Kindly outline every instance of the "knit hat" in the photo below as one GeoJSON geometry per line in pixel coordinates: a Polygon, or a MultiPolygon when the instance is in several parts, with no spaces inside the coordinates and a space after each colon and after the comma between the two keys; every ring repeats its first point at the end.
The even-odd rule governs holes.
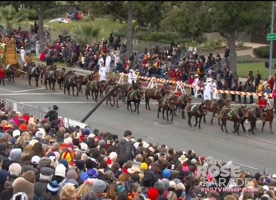
{"type": "Polygon", "coordinates": [[[93,184],[92,189],[93,192],[98,193],[104,193],[105,189],[106,189],[107,185],[103,180],[98,180],[100,179],[96,180],[93,184]]]}
{"type": "Polygon", "coordinates": [[[66,167],[62,164],[61,164],[57,165],[57,167],[55,169],[55,176],[59,176],[65,178],[66,171],[66,167]]]}
{"type": "Polygon", "coordinates": [[[18,199],[23,200],[28,200],[28,197],[26,193],[22,192],[17,192],[19,193],[16,193],[12,196],[10,200],[14,200],[18,199]]]}
{"type": "Polygon", "coordinates": [[[171,174],[170,170],[166,169],[163,171],[163,178],[169,179],[171,175],[171,174]]]}
{"type": "Polygon", "coordinates": [[[149,170],[148,169],[148,164],[144,162],[140,165],[140,169],[143,171],[149,170]]]}
{"type": "Polygon", "coordinates": [[[87,173],[86,172],[82,172],[80,176],[80,179],[83,181],[85,181],[89,178],[87,173]]]}
{"type": "Polygon", "coordinates": [[[148,190],[147,197],[148,199],[153,200],[157,200],[159,193],[158,195],[158,190],[155,188],[151,188],[148,190]]]}
{"type": "Polygon", "coordinates": [[[44,167],[40,169],[40,174],[44,175],[45,176],[50,176],[54,174],[54,170],[52,168],[48,167],[44,167]]]}
{"type": "Polygon", "coordinates": [[[13,192],[14,194],[20,192],[25,192],[28,197],[28,199],[33,199],[34,195],[34,184],[31,183],[23,178],[19,177],[20,178],[15,179],[12,186],[13,186],[13,192]]]}
{"type": "Polygon", "coordinates": [[[83,170],[84,168],[84,161],[80,160],[77,160],[76,162],[76,166],[79,170],[83,170]]]}
{"type": "Polygon", "coordinates": [[[0,170],[0,185],[4,186],[4,185],[7,180],[7,178],[9,174],[8,172],[4,170],[0,170]]]}
{"type": "Polygon", "coordinates": [[[93,178],[97,179],[98,177],[98,171],[95,169],[88,169],[87,174],[89,178],[93,178]]]}
{"type": "Polygon", "coordinates": [[[117,192],[120,193],[125,191],[125,187],[122,185],[118,185],[117,188],[117,192]]]}
{"type": "Polygon", "coordinates": [[[59,189],[59,185],[56,180],[52,180],[54,181],[49,182],[47,185],[46,191],[50,193],[52,194],[50,195],[56,195],[57,194],[59,189]]]}
{"type": "Polygon", "coordinates": [[[68,178],[66,179],[72,179],[77,180],[78,178],[78,176],[75,170],[69,170],[67,173],[66,177],[68,178]]]}
{"type": "Polygon", "coordinates": [[[53,108],[53,110],[58,110],[58,106],[54,105],[53,108]]]}
{"type": "Polygon", "coordinates": [[[22,124],[19,126],[19,130],[23,132],[27,131],[28,130],[28,126],[26,124],[22,124]]]}
{"type": "Polygon", "coordinates": [[[84,135],[88,136],[91,132],[89,128],[85,128],[84,131],[84,135]]]}
{"type": "Polygon", "coordinates": [[[165,189],[168,189],[170,187],[169,180],[165,178],[164,179],[163,178],[161,182],[165,185],[165,189]]]}
{"type": "Polygon", "coordinates": [[[12,160],[19,162],[20,161],[22,152],[21,148],[13,148],[15,149],[11,149],[9,157],[11,161],[12,160]]]}
{"type": "Polygon", "coordinates": [[[44,167],[46,167],[50,165],[51,161],[51,159],[47,157],[42,157],[39,161],[38,166],[36,166],[40,169],[44,167]]]}
{"type": "Polygon", "coordinates": [[[68,161],[66,159],[62,159],[58,162],[61,164],[63,164],[67,169],[68,167],[68,161]]]}

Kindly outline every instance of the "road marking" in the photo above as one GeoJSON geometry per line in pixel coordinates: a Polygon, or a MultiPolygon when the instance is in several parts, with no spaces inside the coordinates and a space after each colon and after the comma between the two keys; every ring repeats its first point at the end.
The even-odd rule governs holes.
{"type": "Polygon", "coordinates": [[[13,91],[13,93],[18,93],[25,92],[34,91],[46,89],[45,87],[41,88],[29,89],[25,90],[13,91]]]}
{"type": "Polygon", "coordinates": [[[0,90],[3,90],[7,92],[14,92],[12,90],[4,89],[5,88],[0,88],[0,90]]]}
{"type": "Polygon", "coordinates": [[[7,94],[1,94],[1,96],[29,96],[27,95],[31,96],[46,95],[64,95],[64,93],[9,93],[7,94]]]}
{"type": "Polygon", "coordinates": [[[66,101],[68,102],[64,101],[54,102],[55,101],[51,102],[53,101],[35,102],[28,101],[26,102],[20,102],[18,103],[27,104],[49,104],[53,103],[58,104],[94,104],[97,102],[91,102],[87,101],[89,102],[74,101],[66,101]]]}

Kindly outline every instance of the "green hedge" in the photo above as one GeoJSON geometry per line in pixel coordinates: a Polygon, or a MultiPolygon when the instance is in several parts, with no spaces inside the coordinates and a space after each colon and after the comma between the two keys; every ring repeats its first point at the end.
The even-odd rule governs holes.
{"type": "Polygon", "coordinates": [[[258,57],[263,58],[269,58],[269,46],[265,46],[261,47],[255,48],[253,50],[253,54],[258,57]]]}
{"type": "Polygon", "coordinates": [[[32,9],[20,9],[20,11],[18,12],[28,13],[28,19],[34,21],[34,20],[38,20],[38,15],[36,11],[32,9]]]}

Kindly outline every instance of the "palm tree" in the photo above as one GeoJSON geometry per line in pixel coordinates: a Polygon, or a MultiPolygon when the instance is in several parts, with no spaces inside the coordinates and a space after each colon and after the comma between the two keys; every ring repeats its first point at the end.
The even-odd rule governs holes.
{"type": "Polygon", "coordinates": [[[22,12],[17,12],[14,7],[10,6],[8,6],[0,8],[0,24],[7,29],[8,32],[12,30],[15,25],[27,19],[28,15],[28,13],[22,12]]]}
{"type": "Polygon", "coordinates": [[[78,25],[73,31],[73,35],[75,40],[81,44],[91,43],[92,42],[96,40],[97,41],[99,33],[100,33],[100,29],[99,28],[95,29],[91,26],[87,25],[78,25]]]}

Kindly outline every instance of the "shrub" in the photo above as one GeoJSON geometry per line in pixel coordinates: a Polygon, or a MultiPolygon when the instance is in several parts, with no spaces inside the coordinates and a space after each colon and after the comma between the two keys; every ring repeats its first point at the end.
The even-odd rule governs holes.
{"type": "Polygon", "coordinates": [[[269,46],[265,46],[261,47],[255,48],[253,50],[253,54],[258,57],[263,58],[269,58],[269,46]]]}
{"type": "Polygon", "coordinates": [[[20,11],[18,12],[28,13],[28,19],[31,20],[38,20],[38,15],[36,11],[32,9],[20,9],[20,11]]]}

